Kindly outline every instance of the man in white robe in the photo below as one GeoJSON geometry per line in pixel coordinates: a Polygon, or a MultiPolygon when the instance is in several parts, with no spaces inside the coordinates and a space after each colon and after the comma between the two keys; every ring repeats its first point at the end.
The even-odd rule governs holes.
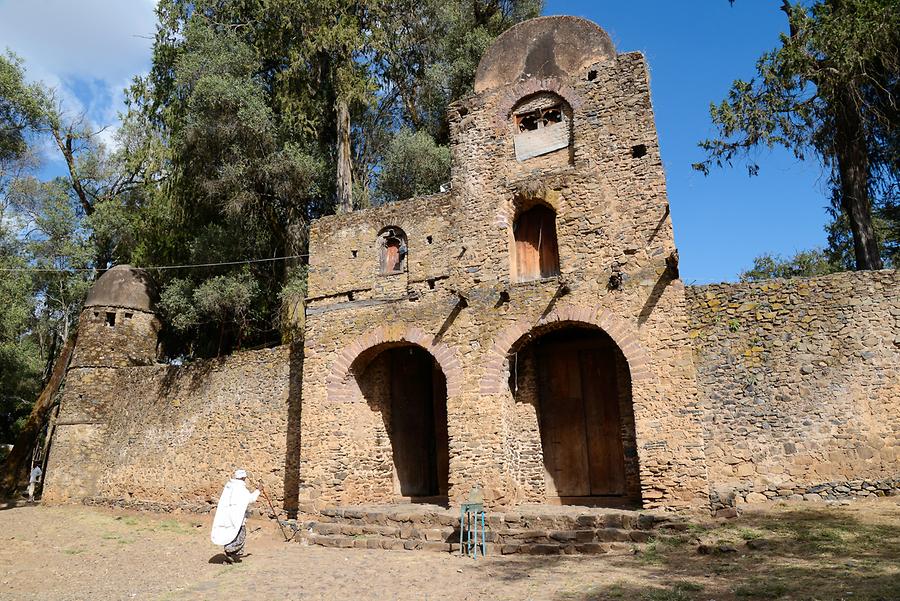
{"type": "Polygon", "coordinates": [[[247,488],[245,482],[247,475],[244,469],[239,469],[234,472],[234,477],[226,483],[220,496],[213,522],[211,534],[211,540],[214,544],[224,546],[226,558],[231,562],[238,561],[243,548],[246,536],[245,518],[248,505],[256,500],[260,493],[259,489],[251,493],[247,488]]]}
{"type": "Polygon", "coordinates": [[[29,483],[27,491],[28,495],[28,501],[34,503],[34,495],[37,484],[41,482],[43,472],[40,466],[35,466],[31,472],[29,479],[29,483]]]}

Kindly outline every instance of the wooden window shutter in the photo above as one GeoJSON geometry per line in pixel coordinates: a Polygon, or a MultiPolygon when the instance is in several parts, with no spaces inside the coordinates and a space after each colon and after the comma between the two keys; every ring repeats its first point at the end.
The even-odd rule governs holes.
{"type": "Polygon", "coordinates": [[[559,263],[558,244],[555,223],[555,214],[553,210],[543,205],[538,205],[521,214],[516,220],[514,226],[514,235],[516,251],[516,279],[520,282],[559,275],[559,263]]]}

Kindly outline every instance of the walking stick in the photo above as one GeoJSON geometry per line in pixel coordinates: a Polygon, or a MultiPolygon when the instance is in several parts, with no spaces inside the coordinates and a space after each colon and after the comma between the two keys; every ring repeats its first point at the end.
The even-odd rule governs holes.
{"type": "Polygon", "coordinates": [[[264,488],[262,482],[259,482],[259,489],[268,503],[272,512],[273,517],[275,518],[284,537],[286,542],[290,541],[292,537],[288,537],[285,532],[281,521],[278,517],[273,505],[264,488]]]}

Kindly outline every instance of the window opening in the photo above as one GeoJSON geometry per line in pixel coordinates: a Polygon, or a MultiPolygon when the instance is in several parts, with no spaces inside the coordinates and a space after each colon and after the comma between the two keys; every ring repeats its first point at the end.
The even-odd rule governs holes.
{"type": "Polygon", "coordinates": [[[516,251],[516,280],[521,282],[557,276],[560,272],[559,265],[558,244],[555,223],[555,211],[543,205],[538,205],[521,213],[514,223],[514,236],[516,251]]]}
{"type": "Polygon", "coordinates": [[[647,146],[644,144],[640,144],[632,147],[632,151],[631,153],[633,158],[641,158],[647,154],[647,146]]]}
{"type": "Polygon", "coordinates": [[[115,325],[116,317],[116,313],[114,312],[106,312],[105,321],[107,326],[112,327],[116,326],[115,325]]]}
{"type": "Polygon", "coordinates": [[[130,319],[133,317],[133,313],[127,312],[124,314],[124,318],[126,319],[130,319]]]}
{"type": "Polygon", "coordinates": [[[403,272],[405,260],[408,251],[407,247],[405,234],[398,228],[386,228],[380,235],[380,259],[381,273],[385,275],[393,274],[403,272]]]}
{"type": "Polygon", "coordinates": [[[563,119],[562,108],[558,105],[527,112],[515,115],[518,132],[534,131],[556,123],[561,123],[563,119]]]}

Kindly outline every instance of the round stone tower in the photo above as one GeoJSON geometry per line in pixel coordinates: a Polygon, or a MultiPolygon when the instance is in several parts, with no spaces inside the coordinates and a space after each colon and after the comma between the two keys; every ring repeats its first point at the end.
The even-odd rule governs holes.
{"type": "Polygon", "coordinates": [[[157,357],[158,332],[161,324],[153,308],[155,297],[155,288],[146,272],[128,265],[117,265],[104,273],[93,285],[88,295],[80,318],[77,344],[71,367],[120,367],[153,364],[157,357]]]}

